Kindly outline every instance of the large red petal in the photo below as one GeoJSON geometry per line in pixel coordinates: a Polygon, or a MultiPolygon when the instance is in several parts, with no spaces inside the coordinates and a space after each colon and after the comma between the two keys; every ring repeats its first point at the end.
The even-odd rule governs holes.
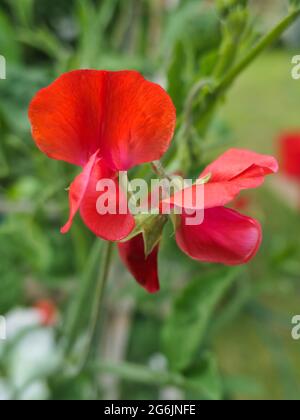
{"type": "Polygon", "coordinates": [[[145,254],[143,236],[139,235],[134,238],[124,243],[119,243],[118,246],[120,256],[123,262],[138,283],[150,293],[154,293],[159,291],[158,266],[158,245],[146,259],[145,254]]]}
{"type": "Polygon", "coordinates": [[[83,170],[75,179],[71,185],[69,193],[70,211],[69,219],[65,226],[61,229],[61,233],[65,234],[69,231],[72,225],[73,220],[76,214],[80,207],[87,189],[94,166],[96,162],[98,152],[96,152],[90,159],[88,163],[85,166],[83,170]]]}
{"type": "Polygon", "coordinates": [[[176,117],[176,112],[173,104],[167,93],[158,85],[145,80],[138,72],[130,71],[108,73],[106,85],[106,94],[104,100],[105,117],[101,139],[101,143],[104,157],[111,165],[119,170],[127,170],[135,165],[160,159],[163,154],[167,151],[174,133],[176,117]]]}
{"type": "Polygon", "coordinates": [[[106,166],[103,160],[98,160],[94,167],[90,177],[89,183],[80,207],[80,213],[84,222],[93,233],[105,240],[114,241],[118,241],[126,238],[131,233],[135,226],[135,222],[127,207],[127,202],[125,194],[120,190],[117,178],[117,175],[106,166]],[[110,181],[112,186],[114,187],[109,195],[109,199],[113,204],[115,212],[100,214],[97,209],[98,200],[108,191],[97,191],[98,187],[98,182],[101,181],[110,181]],[[118,210],[120,208],[125,208],[125,214],[121,214],[118,210]]]}
{"type": "Polygon", "coordinates": [[[51,158],[62,160],[75,164],[82,165],[86,164],[91,155],[100,148],[102,156],[110,167],[115,170],[126,170],[138,164],[159,159],[165,153],[169,146],[174,132],[176,116],[175,108],[169,96],[160,86],[147,81],[138,73],[134,71],[111,72],[87,70],[80,70],[65,74],[47,88],[40,91],[33,100],[30,106],[29,113],[33,136],[39,148],[51,158]]]}
{"type": "Polygon", "coordinates": [[[181,223],[177,230],[176,239],[179,246],[183,251],[192,258],[203,262],[218,263],[229,265],[238,265],[246,263],[256,255],[262,240],[262,234],[260,224],[255,220],[240,214],[230,209],[221,207],[205,210],[205,218],[202,224],[194,226],[187,224],[187,215],[181,216],[181,223]]]}
{"type": "Polygon", "coordinates": [[[176,194],[169,199],[163,201],[187,209],[195,209],[212,208],[226,205],[236,197],[242,190],[256,188],[262,185],[266,175],[278,172],[278,164],[275,158],[271,156],[258,154],[254,152],[242,149],[230,149],[224,154],[205,169],[199,178],[204,178],[210,174],[210,179],[206,184],[197,186],[196,184],[191,187],[186,189],[183,196],[181,191],[176,194]],[[196,196],[203,197],[203,200],[196,202],[196,196]]]}
{"type": "Polygon", "coordinates": [[[101,131],[101,123],[104,117],[103,100],[105,93],[105,83],[107,72],[79,70],[64,74],[55,81],[48,87],[43,89],[36,94],[30,105],[29,112],[29,117],[32,127],[32,135],[38,147],[51,158],[68,162],[77,165],[84,166],[92,155],[98,150],[100,145],[99,138],[101,131]]]}

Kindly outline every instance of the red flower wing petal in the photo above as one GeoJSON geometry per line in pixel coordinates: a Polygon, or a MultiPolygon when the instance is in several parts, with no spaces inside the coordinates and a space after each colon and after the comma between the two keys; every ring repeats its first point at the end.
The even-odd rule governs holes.
{"type": "Polygon", "coordinates": [[[275,158],[271,156],[255,153],[255,152],[243,149],[233,149],[228,150],[204,170],[200,177],[202,177],[211,174],[210,182],[218,182],[227,181],[240,178],[248,179],[247,183],[248,187],[250,189],[252,184],[255,188],[263,182],[262,177],[269,174],[278,172],[278,164],[275,158]]]}
{"type": "Polygon", "coordinates": [[[85,166],[82,172],[75,179],[71,185],[69,193],[70,211],[69,219],[65,226],[61,229],[61,233],[65,234],[69,231],[72,225],[73,220],[76,214],[80,207],[87,189],[94,166],[96,162],[98,152],[96,152],[90,159],[88,163],[85,166]]]}
{"type": "Polygon", "coordinates": [[[206,168],[199,178],[204,178],[210,174],[212,176],[207,183],[197,186],[196,184],[184,191],[184,197],[182,192],[179,192],[169,199],[163,201],[187,209],[198,209],[219,207],[226,205],[231,201],[243,190],[252,188],[256,188],[263,184],[266,175],[278,172],[278,164],[275,158],[265,155],[258,154],[247,150],[239,149],[230,149],[218,159],[206,168]],[[204,198],[196,203],[196,196],[204,198]]]}
{"type": "Polygon", "coordinates": [[[119,188],[118,180],[116,178],[116,174],[107,167],[102,160],[98,160],[93,169],[88,186],[80,207],[80,213],[84,222],[93,233],[105,240],[114,241],[118,241],[126,238],[135,227],[135,222],[127,207],[127,202],[125,194],[119,188]],[[99,214],[99,200],[103,200],[106,210],[110,210],[105,214],[99,214]],[[99,181],[105,182],[106,188],[99,188],[99,181]],[[125,209],[123,215],[118,209],[125,209]],[[106,197],[110,201],[106,204],[106,197]]]}
{"type": "Polygon", "coordinates": [[[147,258],[145,256],[143,236],[139,235],[127,242],[118,244],[119,253],[122,261],[139,284],[150,293],[154,293],[159,291],[158,266],[158,251],[159,247],[157,246],[147,258]]]}
{"type": "Polygon", "coordinates": [[[147,81],[138,73],[134,71],[113,72],[86,70],[80,70],[64,74],[49,87],[40,91],[33,100],[30,106],[29,113],[33,136],[39,148],[50,157],[56,159],[79,165],[85,165],[90,157],[100,148],[103,157],[111,168],[115,170],[126,170],[138,164],[159,159],[165,153],[169,146],[174,132],[176,116],[175,108],[169,96],[160,86],[147,81]]]}
{"type": "Polygon", "coordinates": [[[227,208],[221,207],[205,210],[204,223],[194,226],[187,224],[187,215],[181,216],[181,222],[176,234],[176,239],[179,247],[188,255],[192,258],[203,262],[218,263],[229,265],[237,265],[246,263],[256,255],[262,240],[262,234],[260,225],[257,221],[227,208]]]}

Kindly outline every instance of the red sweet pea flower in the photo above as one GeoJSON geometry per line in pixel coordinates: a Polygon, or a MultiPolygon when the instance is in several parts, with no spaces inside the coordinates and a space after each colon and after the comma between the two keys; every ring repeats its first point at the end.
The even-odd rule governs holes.
{"type": "MultiPolygon", "coordinates": [[[[264,181],[265,176],[277,172],[278,165],[274,157],[257,154],[246,150],[231,149],[206,168],[200,176],[202,178],[210,174],[210,179],[204,186],[204,208],[196,208],[193,202],[185,200],[182,206],[182,191],[163,201],[175,206],[183,207],[183,214],[176,217],[180,218],[178,227],[176,231],[176,241],[181,250],[192,258],[203,262],[220,263],[228,265],[238,265],[247,263],[256,255],[262,240],[262,233],[260,224],[256,221],[224,206],[230,202],[243,190],[260,186],[264,181]],[[186,224],[187,210],[189,215],[192,209],[196,212],[205,210],[203,223],[195,226],[186,224]]],[[[138,282],[150,292],[158,291],[159,287],[157,279],[157,248],[146,260],[141,237],[119,245],[120,252],[123,260],[138,282]],[[136,246],[138,240],[139,247],[136,246]]],[[[192,190],[200,187],[193,185],[192,190]]],[[[194,197],[188,193],[187,197],[194,197]]]]}
{"type": "MultiPolygon", "coordinates": [[[[118,188],[117,171],[126,171],[136,165],[160,159],[168,148],[174,133],[176,114],[172,101],[164,90],[156,84],[147,81],[138,73],[134,71],[113,72],[88,70],[79,70],[65,74],[56,80],[53,84],[37,93],[30,106],[29,113],[33,137],[39,149],[51,158],[67,162],[82,167],[82,171],[70,186],[70,219],[61,231],[65,234],[70,228],[75,214],[79,211],[86,225],[98,236],[107,240],[116,241],[126,238],[136,225],[131,214],[99,215],[96,209],[96,203],[100,194],[96,190],[97,182],[104,178],[110,178],[118,188]]],[[[116,203],[125,199],[116,187],[116,203]]]]}
{"type": "Polygon", "coordinates": [[[281,135],[280,140],[280,152],[282,164],[282,171],[287,175],[295,178],[300,181],[300,132],[295,132],[293,133],[286,133],[281,135]]]}

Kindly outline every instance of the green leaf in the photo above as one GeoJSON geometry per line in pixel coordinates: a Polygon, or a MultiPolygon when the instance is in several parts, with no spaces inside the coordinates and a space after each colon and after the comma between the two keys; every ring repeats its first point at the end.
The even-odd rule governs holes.
{"type": "Polygon", "coordinates": [[[188,371],[184,374],[188,385],[188,389],[196,391],[197,389],[197,393],[201,393],[205,399],[214,400],[222,400],[222,384],[219,372],[216,361],[213,355],[209,353],[203,355],[201,360],[188,371]]]}
{"type": "Polygon", "coordinates": [[[9,20],[7,16],[0,10],[0,29],[1,27],[0,36],[0,54],[4,56],[8,63],[17,63],[20,59],[20,47],[17,42],[15,34],[15,29],[13,25],[9,20]]]}
{"type": "Polygon", "coordinates": [[[177,373],[160,370],[153,370],[148,367],[132,363],[124,362],[118,363],[100,362],[88,365],[88,369],[100,371],[114,375],[127,381],[139,383],[147,385],[152,385],[160,387],[170,386],[178,388],[188,393],[193,395],[198,399],[220,400],[222,396],[222,385],[221,381],[215,360],[211,354],[206,353],[192,370],[185,375],[177,373]]]}
{"type": "Polygon", "coordinates": [[[9,173],[9,166],[7,160],[6,154],[2,142],[0,144],[0,179],[6,177],[9,173]]]}
{"type": "Polygon", "coordinates": [[[117,0],[109,0],[103,1],[97,8],[92,1],[82,0],[77,0],[75,10],[75,19],[78,25],[81,29],[79,36],[79,45],[77,51],[77,59],[80,67],[92,67],[97,65],[102,58],[104,50],[103,39],[104,41],[104,32],[109,24],[115,12],[117,4],[117,0]]]}
{"type": "Polygon", "coordinates": [[[20,24],[24,26],[29,26],[33,23],[34,7],[34,0],[24,0],[20,1],[7,1],[7,2],[10,6],[12,9],[15,16],[20,24]]]}
{"type": "Polygon", "coordinates": [[[187,87],[186,86],[184,74],[186,59],[186,54],[184,46],[182,42],[178,41],[174,49],[172,59],[167,73],[168,77],[168,91],[176,107],[178,114],[182,109],[183,105],[186,94],[187,87]]]}
{"type": "Polygon", "coordinates": [[[64,46],[56,35],[56,34],[51,32],[47,27],[40,27],[39,29],[33,30],[25,28],[18,31],[18,40],[23,43],[31,47],[41,51],[48,55],[50,57],[58,61],[65,62],[69,57],[69,50],[64,46]]]}
{"type": "Polygon", "coordinates": [[[293,9],[296,9],[300,7],[300,0],[289,0],[290,7],[293,9]]]}
{"type": "Polygon", "coordinates": [[[163,330],[163,341],[164,351],[168,358],[170,367],[174,371],[181,371],[187,368],[191,363],[204,337],[208,323],[212,315],[217,304],[233,283],[238,273],[237,269],[222,268],[220,270],[207,274],[202,278],[198,277],[192,281],[187,286],[175,300],[172,306],[171,313],[167,320],[163,330]]]}
{"type": "Polygon", "coordinates": [[[258,380],[254,378],[246,376],[238,375],[232,376],[226,376],[224,379],[224,387],[226,394],[233,398],[237,395],[247,395],[247,398],[253,398],[257,399],[262,395],[266,393],[265,386],[258,380]]]}

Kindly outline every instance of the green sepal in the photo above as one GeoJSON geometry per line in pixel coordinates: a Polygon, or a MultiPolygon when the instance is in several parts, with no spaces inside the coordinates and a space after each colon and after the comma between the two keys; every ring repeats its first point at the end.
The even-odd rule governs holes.
{"type": "Polygon", "coordinates": [[[127,242],[142,233],[144,241],[145,249],[145,256],[148,257],[161,240],[163,229],[168,220],[168,215],[152,214],[140,214],[135,217],[136,225],[134,229],[128,237],[120,242],[127,242]]]}

